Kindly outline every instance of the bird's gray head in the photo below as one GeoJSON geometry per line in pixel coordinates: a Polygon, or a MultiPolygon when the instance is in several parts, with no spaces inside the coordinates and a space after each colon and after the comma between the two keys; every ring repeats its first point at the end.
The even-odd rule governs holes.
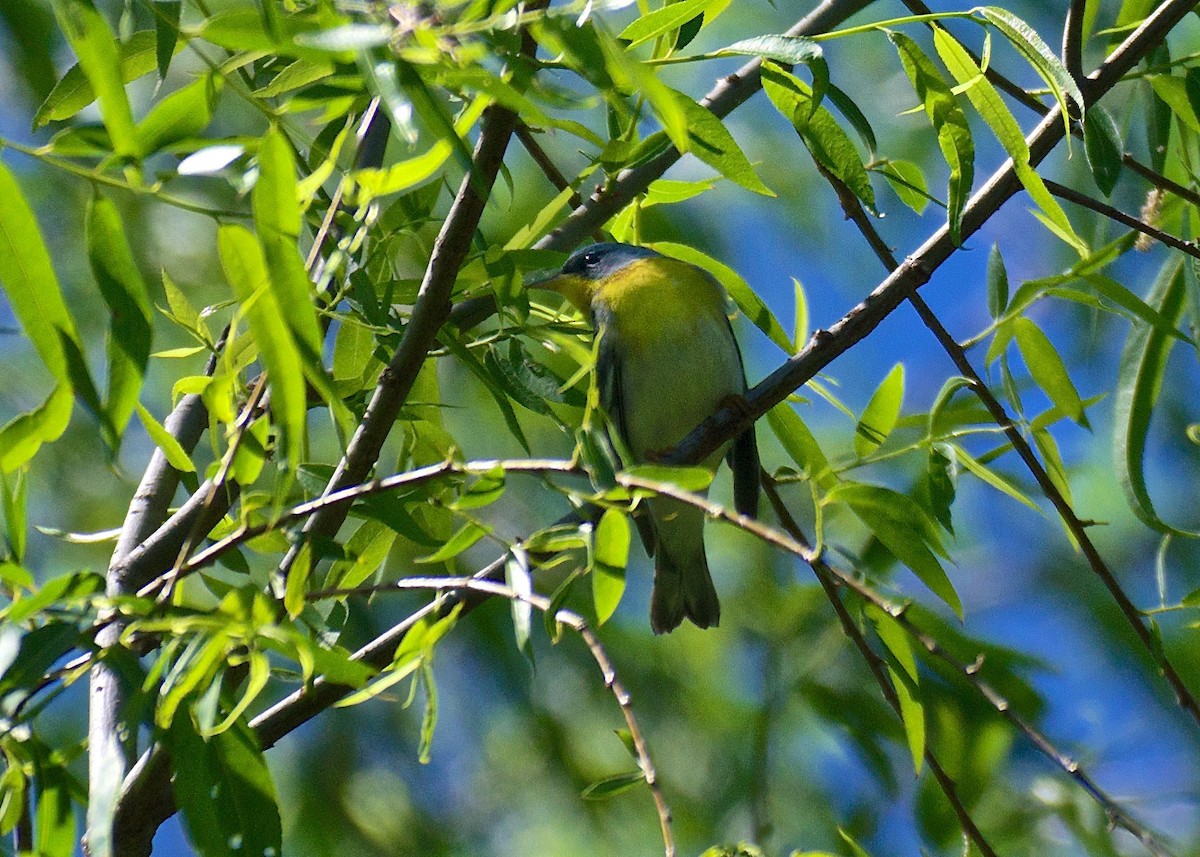
{"type": "Polygon", "coordinates": [[[659,253],[648,248],[613,242],[604,242],[590,245],[579,249],[570,256],[562,268],[562,274],[578,276],[590,280],[599,280],[611,275],[640,259],[660,257],[659,253]]]}

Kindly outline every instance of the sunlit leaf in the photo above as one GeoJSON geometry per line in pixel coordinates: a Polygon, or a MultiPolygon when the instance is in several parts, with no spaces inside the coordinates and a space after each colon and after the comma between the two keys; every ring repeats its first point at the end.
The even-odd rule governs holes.
{"type": "Polygon", "coordinates": [[[948,196],[948,223],[951,237],[956,244],[961,243],[961,216],[972,187],[974,172],[974,145],[968,122],[952,91],[932,62],[912,39],[898,32],[889,32],[888,36],[897,50],[906,73],[937,135],[939,148],[950,169],[948,196]]]}
{"type": "Polygon", "coordinates": [[[607,509],[593,531],[590,556],[593,597],[598,624],[602,624],[610,618],[618,605],[625,589],[625,573],[631,541],[629,521],[624,513],[616,509],[607,509]]]}
{"type": "Polygon", "coordinates": [[[861,458],[875,451],[886,439],[895,427],[900,414],[904,390],[904,371],[903,364],[897,363],[872,395],[856,427],[854,442],[855,454],[861,458]]]}

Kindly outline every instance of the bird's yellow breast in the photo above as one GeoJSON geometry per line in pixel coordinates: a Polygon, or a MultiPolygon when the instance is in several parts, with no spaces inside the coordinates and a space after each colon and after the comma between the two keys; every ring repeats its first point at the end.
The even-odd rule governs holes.
{"type": "Polygon", "coordinates": [[[725,301],[721,288],[703,272],[689,264],[674,259],[655,257],[635,261],[614,274],[595,283],[592,304],[621,337],[625,349],[636,352],[689,333],[699,325],[706,330],[713,324],[725,325],[725,301]]]}

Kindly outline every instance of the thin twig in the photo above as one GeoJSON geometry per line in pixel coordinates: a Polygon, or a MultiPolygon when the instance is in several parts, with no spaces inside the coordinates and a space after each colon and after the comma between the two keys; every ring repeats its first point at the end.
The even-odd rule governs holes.
{"type": "Polygon", "coordinates": [[[506,472],[540,474],[578,474],[583,472],[577,463],[569,460],[539,459],[535,460],[491,460],[467,462],[446,461],[361,484],[350,486],[297,505],[283,512],[268,522],[254,525],[243,523],[232,533],[204,549],[179,566],[147,583],[137,594],[141,597],[156,596],[171,582],[209,566],[239,546],[265,533],[277,530],[293,522],[307,519],[324,510],[335,509],[345,513],[356,500],[402,488],[411,488],[452,475],[484,475],[498,468],[506,472]]]}
{"type": "MultiPolygon", "coordinates": [[[[671,826],[671,813],[664,796],[643,734],[632,709],[631,695],[618,678],[614,667],[598,638],[581,615],[560,607],[554,614],[554,619],[579,634],[599,668],[606,686],[612,693],[622,711],[643,777],[652,794],[658,815],[666,857],[674,857],[676,852],[671,826]]],[[[411,577],[381,585],[347,589],[335,589],[309,593],[309,599],[367,593],[413,590],[432,590],[440,592],[455,592],[468,591],[525,603],[542,612],[551,611],[551,599],[535,593],[524,594],[502,583],[475,577],[440,578],[411,577]]]]}
{"type": "Polygon", "coordinates": [[[1083,29],[1085,14],[1086,0],[1071,0],[1064,27],[1062,51],[1062,58],[1068,72],[1079,86],[1083,86],[1085,79],[1082,62],[1084,36],[1083,29]]]}
{"type": "Polygon", "coordinates": [[[1044,180],[1045,187],[1054,195],[1065,200],[1078,204],[1195,258],[1200,259],[1200,247],[1194,242],[1183,240],[1121,211],[1110,205],[1051,180],[1044,180]]]}

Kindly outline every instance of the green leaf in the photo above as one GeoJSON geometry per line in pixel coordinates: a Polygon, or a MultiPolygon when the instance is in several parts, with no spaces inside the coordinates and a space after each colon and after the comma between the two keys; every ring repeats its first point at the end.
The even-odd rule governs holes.
{"type": "Polygon", "coordinates": [[[955,452],[956,458],[963,467],[982,481],[1014,499],[1033,510],[1038,511],[1037,505],[1019,489],[1004,477],[987,467],[960,447],[955,446],[955,452]]]}
{"type": "Polygon", "coordinates": [[[688,136],[690,140],[689,151],[700,160],[717,170],[722,176],[747,189],[765,196],[774,197],[774,193],[761,181],[747,158],[721,120],[710,111],[683,93],[672,90],[686,118],[688,136]]]}
{"type": "Polygon", "coordinates": [[[662,34],[676,29],[703,12],[705,8],[712,4],[713,0],[681,0],[648,13],[634,21],[621,32],[617,38],[630,41],[628,47],[632,48],[662,34]]]}
{"type": "Polygon", "coordinates": [[[948,193],[948,223],[950,234],[955,244],[961,244],[961,216],[972,187],[974,172],[974,146],[968,122],[951,89],[932,62],[912,39],[898,32],[889,32],[888,36],[897,50],[906,73],[937,135],[939,148],[950,170],[948,193]]]}
{"type": "Polygon", "coordinates": [[[1003,316],[1008,305],[1009,297],[1009,283],[1005,264],[997,243],[992,246],[989,254],[987,270],[987,291],[988,309],[993,318],[998,319],[1003,316]]]}
{"type": "Polygon", "coordinates": [[[91,0],[52,0],[53,8],[61,29],[79,61],[79,65],[97,96],[101,115],[117,155],[136,158],[140,153],[138,138],[129,103],[125,90],[118,44],[104,17],[91,0]]]}
{"type": "Polygon", "coordinates": [[[469,521],[455,533],[434,553],[414,560],[416,563],[427,564],[448,562],[472,546],[491,532],[491,528],[469,521]]]}
{"type": "Polygon", "coordinates": [[[767,414],[767,422],[786,452],[811,481],[824,490],[828,491],[838,484],[839,480],[816,440],[804,422],[787,402],[774,406],[767,414]]]}
{"type": "Polygon", "coordinates": [[[152,154],[175,142],[198,136],[209,125],[224,85],[224,79],[216,74],[207,74],[168,96],[154,106],[136,128],[142,155],[152,154]]]}
{"type": "Polygon", "coordinates": [[[678,466],[651,464],[643,464],[626,468],[623,472],[636,481],[649,484],[656,483],[664,483],[673,485],[685,491],[699,493],[707,490],[711,484],[714,475],[712,471],[702,466],[678,466]]]}
{"type": "Polygon", "coordinates": [[[875,211],[875,198],[869,175],[855,146],[828,110],[815,104],[814,93],[807,84],[770,62],[765,62],[761,71],[764,90],[779,112],[791,122],[813,157],[821,166],[847,186],[870,210],[875,211]]]}
{"type": "Polygon", "coordinates": [[[271,396],[272,414],[280,433],[281,464],[292,474],[303,458],[307,409],[306,389],[300,352],[284,319],[288,316],[280,306],[273,290],[262,250],[253,234],[243,226],[225,223],[218,230],[218,251],[223,270],[239,302],[241,311],[248,323],[267,374],[267,381],[271,396]]]}
{"type": "Polygon", "coordinates": [[[903,203],[917,214],[922,214],[930,199],[928,188],[923,172],[917,164],[904,160],[891,160],[878,169],[903,203]]]}
{"type": "Polygon", "coordinates": [[[0,473],[11,473],[25,464],[34,456],[42,444],[56,441],[65,431],[71,416],[73,399],[70,387],[65,384],[59,384],[42,404],[33,410],[17,416],[0,428],[0,473]]]}
{"type": "Polygon", "coordinates": [[[961,620],[963,613],[962,603],[934,552],[943,555],[937,522],[911,498],[886,488],[861,483],[841,482],[825,498],[825,503],[840,502],[846,504],[867,527],[879,542],[901,562],[910,568],[927,587],[953,609],[961,620]]]}
{"type": "Polygon", "coordinates": [[[179,40],[179,28],[182,6],[181,0],[154,0],[151,8],[155,22],[155,58],[159,81],[165,78],[179,40]]]}
{"type": "Polygon", "coordinates": [[[1165,75],[1151,75],[1146,78],[1153,88],[1158,97],[1169,107],[1171,112],[1185,125],[1193,131],[1200,132],[1200,119],[1188,96],[1187,86],[1184,78],[1163,74],[1165,75]]]}
{"type": "Polygon", "coordinates": [[[174,764],[174,792],[191,842],[203,857],[232,857],[281,853],[281,822],[274,788],[266,762],[252,732],[242,721],[206,740],[198,735],[189,716],[176,716],[166,737],[174,764]]]}
{"type": "Polygon", "coordinates": [[[532,596],[533,588],[531,573],[527,554],[521,547],[514,545],[505,564],[505,582],[513,590],[517,597],[510,599],[510,606],[514,629],[514,635],[517,647],[532,663],[533,657],[531,631],[532,606],[528,599],[532,596]]]}
{"type": "MultiPolygon", "coordinates": [[[[1168,524],[1157,514],[1146,484],[1144,466],[1146,443],[1155,404],[1162,387],[1171,350],[1177,340],[1146,324],[1135,323],[1123,347],[1119,366],[1114,411],[1114,450],[1116,462],[1116,475],[1132,511],[1146,525],[1160,532],[1187,536],[1196,535],[1168,524]]],[[[1182,256],[1174,255],[1163,265],[1146,302],[1172,324],[1177,324],[1184,310],[1186,290],[1182,256]]]]}
{"type": "Polygon", "coordinates": [[[79,345],[76,328],[64,302],[50,258],[33,213],[12,174],[0,163],[0,218],[0,286],[4,289],[14,315],[53,377],[60,382],[70,383],[64,339],[79,345]]]}
{"type": "Polygon", "coordinates": [[[1090,169],[1097,186],[1106,197],[1111,195],[1122,169],[1123,145],[1118,128],[1109,113],[1099,105],[1094,105],[1088,112],[1084,125],[1085,154],[1090,169]]]}
{"type": "Polygon", "coordinates": [[[361,585],[373,575],[385,562],[396,539],[396,533],[379,521],[368,520],[364,522],[345,544],[346,553],[351,559],[339,560],[334,563],[326,580],[326,586],[330,588],[353,588],[361,585]]]}
{"type": "Polygon", "coordinates": [[[625,589],[625,574],[631,540],[631,533],[627,516],[619,510],[611,508],[604,512],[592,535],[590,557],[590,568],[593,586],[593,598],[599,626],[603,624],[611,617],[619,603],[625,589]]]}
{"type": "Polygon", "coordinates": [[[361,50],[387,45],[392,35],[392,29],[380,25],[351,23],[329,29],[298,34],[295,38],[296,43],[308,47],[336,53],[361,50]]]}
{"type": "Polygon", "coordinates": [[[876,450],[886,439],[895,427],[900,415],[904,390],[904,371],[903,364],[897,363],[873,394],[856,427],[854,442],[855,454],[860,458],[865,457],[876,450]]]}
{"type": "Polygon", "coordinates": [[[1060,410],[1077,423],[1086,428],[1088,424],[1081,398],[1071,379],[1061,358],[1049,339],[1032,320],[1022,317],[1014,321],[1015,337],[1023,359],[1034,380],[1060,410]]]}
{"type": "Polygon", "coordinates": [[[901,717],[914,767],[914,774],[919,776],[922,770],[926,743],[926,726],[923,706],[918,696],[916,682],[889,666],[888,670],[899,704],[901,717]]]}
{"type": "MultiPolygon", "coordinates": [[[[80,65],[71,67],[50,93],[35,115],[33,123],[34,131],[51,122],[70,118],[96,100],[95,91],[80,65]]],[[[120,80],[124,83],[128,83],[153,71],[156,63],[157,37],[153,30],[137,31],[126,41],[117,46],[119,61],[120,80]]],[[[183,45],[183,41],[175,41],[171,47],[172,53],[177,52],[183,45]]]]}
{"type": "Polygon", "coordinates": [[[743,278],[730,268],[698,250],[687,245],[670,242],[657,242],[649,246],[665,255],[693,264],[711,274],[723,287],[746,317],[772,341],[786,353],[792,353],[793,346],[791,339],[768,307],[743,278]]]}
{"type": "Polygon", "coordinates": [[[71,797],[73,779],[65,768],[48,760],[38,767],[36,782],[38,795],[35,820],[36,840],[35,852],[40,857],[71,857],[75,853],[76,837],[76,826],[71,797]]]}
{"type": "Polygon", "coordinates": [[[584,800],[593,801],[606,800],[645,783],[645,774],[639,770],[611,776],[593,783],[582,791],[581,796],[584,800]]]}
{"type": "Polygon", "coordinates": [[[153,442],[164,454],[168,462],[172,467],[181,472],[195,472],[196,468],[187,453],[175,438],[142,405],[136,404],[136,411],[145,429],[153,442]]]}
{"type": "Polygon", "coordinates": [[[830,90],[829,70],[822,49],[818,43],[804,36],[778,35],[770,34],[743,40],[720,50],[718,54],[738,54],[753,55],[785,65],[803,64],[809,68],[813,78],[812,94],[810,111],[815,111],[830,90]]]}
{"type": "Polygon", "coordinates": [[[152,317],[149,293],[135,260],[116,207],[107,197],[97,194],[89,205],[85,225],[89,263],[110,314],[110,331],[107,345],[108,367],[108,386],[102,426],[108,446],[115,451],[138,401],[152,344],[152,317]]]}
{"type": "Polygon", "coordinates": [[[1039,174],[1030,166],[1030,154],[1022,130],[994,87],[985,77],[973,58],[955,38],[941,28],[935,28],[934,41],[939,55],[958,83],[966,88],[967,95],[1012,160],[1015,173],[1027,192],[1044,215],[1053,232],[1084,256],[1089,252],[1088,246],[1075,232],[1064,211],[1047,189],[1039,174]]]}
{"type": "MultiPolygon", "coordinates": [[[[422,154],[400,161],[385,168],[366,168],[355,171],[351,175],[360,193],[360,202],[409,189],[426,181],[438,172],[456,149],[455,141],[439,137],[438,141],[422,154]]],[[[463,146],[462,138],[480,117],[487,104],[485,99],[476,99],[463,113],[453,127],[458,146],[463,146]]]]}
{"type": "Polygon", "coordinates": [[[1063,111],[1065,121],[1069,123],[1070,112],[1067,98],[1074,102],[1080,116],[1085,116],[1086,102],[1078,85],[1062,61],[1033,28],[1006,9],[989,5],[976,10],[991,24],[1003,34],[1008,40],[1030,63],[1047,84],[1063,111]]]}

